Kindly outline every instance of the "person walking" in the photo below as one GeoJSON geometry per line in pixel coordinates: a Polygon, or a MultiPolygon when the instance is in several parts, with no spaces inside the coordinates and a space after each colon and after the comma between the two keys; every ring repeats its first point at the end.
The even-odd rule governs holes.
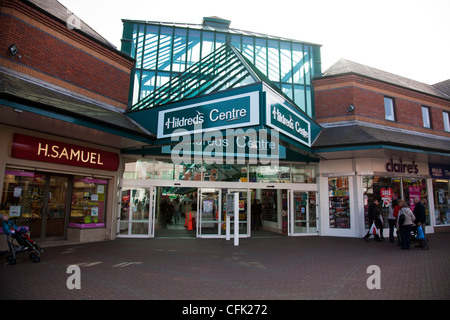
{"type": "Polygon", "coordinates": [[[174,201],[173,205],[174,211],[173,210],[174,218],[174,224],[177,224],[180,218],[180,215],[181,203],[177,197],[174,201]]]}
{"type": "Polygon", "coordinates": [[[415,218],[414,214],[406,204],[405,203],[403,207],[399,212],[399,221],[400,227],[401,241],[401,249],[404,250],[410,250],[411,238],[410,236],[413,225],[415,218]],[[400,219],[403,214],[404,218],[405,219],[400,219]],[[400,222],[403,220],[403,223],[400,222]]]}
{"type": "MultiPolygon", "coordinates": [[[[389,226],[389,239],[390,243],[394,243],[395,242],[394,237],[394,231],[396,227],[396,220],[395,209],[397,206],[397,200],[393,200],[391,204],[391,206],[389,206],[388,222],[389,226]]],[[[398,215],[398,211],[397,209],[397,213],[398,215]]]]}
{"type": "MultiPolygon", "coordinates": [[[[421,199],[417,197],[414,200],[415,205],[413,213],[414,213],[415,219],[414,223],[418,229],[419,226],[423,227],[422,228],[425,237],[426,212],[425,207],[421,201],[421,199]]],[[[422,250],[427,250],[429,249],[428,244],[426,238],[423,240],[419,240],[418,239],[419,243],[416,247],[422,248],[422,250]]]]}
{"type": "MultiPolygon", "coordinates": [[[[370,229],[370,228],[375,221],[375,225],[380,232],[381,232],[382,224],[380,220],[381,212],[379,207],[378,206],[378,199],[375,198],[370,204],[368,210],[369,230],[365,236],[363,238],[367,243],[370,236],[371,236],[370,229]]],[[[377,233],[374,237],[376,241],[382,241],[377,233]]]]}
{"type": "Polygon", "coordinates": [[[396,228],[397,237],[398,241],[397,242],[397,246],[401,246],[401,238],[399,220],[399,212],[404,206],[404,201],[403,199],[399,199],[397,205],[394,209],[393,217],[394,216],[396,220],[395,226],[396,228]]]}

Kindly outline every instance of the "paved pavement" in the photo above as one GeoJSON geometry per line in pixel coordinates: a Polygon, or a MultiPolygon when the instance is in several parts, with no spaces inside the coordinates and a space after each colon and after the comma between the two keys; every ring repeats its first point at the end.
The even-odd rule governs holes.
{"type": "Polygon", "coordinates": [[[0,265],[0,299],[62,300],[175,300],[194,301],[207,300],[237,301],[250,300],[266,301],[273,300],[338,300],[411,299],[450,299],[450,233],[429,234],[430,251],[416,249],[402,250],[387,241],[367,243],[361,239],[329,237],[273,237],[240,239],[239,246],[234,246],[233,240],[184,238],[124,239],[92,243],[46,247],[39,263],[33,263],[28,257],[28,253],[19,254],[16,265],[9,265],[3,256],[0,265]],[[79,265],[79,282],[76,277],[77,273],[67,272],[70,265],[79,265]],[[81,288],[68,289],[67,282],[73,286],[79,283],[81,288]],[[380,288],[368,289],[368,281],[370,285],[380,284],[380,288]],[[378,271],[368,267],[373,265],[378,266],[378,271]]]}

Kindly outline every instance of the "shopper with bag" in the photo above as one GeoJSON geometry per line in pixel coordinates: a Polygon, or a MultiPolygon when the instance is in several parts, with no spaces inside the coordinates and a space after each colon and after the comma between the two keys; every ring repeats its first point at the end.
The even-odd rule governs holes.
{"type": "Polygon", "coordinates": [[[420,198],[415,198],[414,201],[415,205],[414,210],[413,212],[415,217],[415,221],[414,222],[417,228],[421,227],[423,234],[423,239],[416,238],[419,242],[419,243],[416,247],[422,248],[422,250],[427,250],[429,249],[427,240],[426,240],[425,236],[425,232],[426,214],[424,205],[422,203],[420,198]]]}
{"type": "Polygon", "coordinates": [[[397,205],[394,209],[394,213],[393,214],[396,220],[396,224],[395,224],[397,232],[396,231],[397,235],[398,242],[397,246],[400,246],[401,244],[401,238],[399,220],[399,214],[400,210],[404,207],[404,203],[405,203],[403,199],[399,199],[397,205]]]}
{"type": "Polygon", "coordinates": [[[413,222],[415,219],[415,217],[413,213],[407,205],[406,202],[399,212],[399,220],[398,218],[399,223],[401,238],[401,249],[404,250],[408,250],[410,249],[411,239],[411,231],[413,226],[413,222]]]}
{"type": "Polygon", "coordinates": [[[363,238],[367,243],[369,238],[372,234],[377,242],[378,241],[382,241],[379,236],[377,231],[381,228],[382,228],[382,224],[379,218],[381,214],[381,212],[378,206],[378,199],[374,199],[370,204],[368,210],[368,216],[369,224],[370,228],[368,232],[363,238]],[[377,230],[376,234],[373,234],[374,230],[374,225],[377,230]]]}
{"type": "MultiPolygon", "coordinates": [[[[390,206],[389,207],[388,221],[389,227],[389,240],[392,244],[393,243],[395,242],[394,237],[394,233],[396,222],[395,208],[397,207],[397,200],[393,200],[390,206]]],[[[398,209],[397,211],[397,216],[398,214],[398,209]]]]}

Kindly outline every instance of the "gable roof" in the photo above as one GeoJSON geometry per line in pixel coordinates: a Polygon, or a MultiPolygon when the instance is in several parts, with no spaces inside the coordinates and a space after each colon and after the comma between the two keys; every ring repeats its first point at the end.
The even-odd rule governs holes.
{"type": "Polygon", "coordinates": [[[411,90],[413,90],[430,95],[448,100],[450,99],[450,97],[434,87],[430,85],[381,70],[374,68],[345,59],[341,59],[324,72],[323,77],[332,77],[350,74],[354,74],[381,81],[388,83],[411,90]]]}
{"type": "Polygon", "coordinates": [[[450,97],[450,79],[448,80],[446,80],[433,85],[432,86],[436,89],[443,93],[449,97],[450,97]]]}
{"type": "Polygon", "coordinates": [[[57,19],[64,23],[71,22],[78,28],[76,29],[80,31],[86,35],[111,48],[117,50],[117,48],[77,16],[62,4],[56,0],[21,0],[23,2],[39,9],[44,13],[57,19]]]}

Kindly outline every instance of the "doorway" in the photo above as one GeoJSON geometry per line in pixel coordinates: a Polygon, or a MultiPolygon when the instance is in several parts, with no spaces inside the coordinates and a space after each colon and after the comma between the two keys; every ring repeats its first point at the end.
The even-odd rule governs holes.
{"type": "Polygon", "coordinates": [[[317,197],[317,192],[313,191],[306,191],[292,190],[292,194],[290,208],[291,206],[289,224],[288,226],[289,228],[288,234],[293,236],[300,235],[313,235],[318,234],[318,223],[317,208],[318,204],[317,197]]]}
{"type": "Polygon", "coordinates": [[[234,225],[233,217],[226,216],[227,194],[232,193],[239,193],[239,237],[258,237],[279,236],[318,235],[317,192],[314,185],[310,191],[298,190],[293,187],[298,185],[256,185],[252,183],[240,183],[238,189],[236,183],[197,183],[181,181],[173,182],[158,181],[155,186],[148,180],[139,187],[131,186],[137,182],[130,180],[122,188],[122,204],[120,213],[118,237],[171,237],[226,238],[226,218],[234,225]]]}
{"type": "Polygon", "coordinates": [[[196,237],[196,229],[198,218],[198,188],[194,187],[162,186],[154,187],[155,193],[155,199],[153,209],[155,213],[155,237],[187,237],[189,238],[196,237]]]}

